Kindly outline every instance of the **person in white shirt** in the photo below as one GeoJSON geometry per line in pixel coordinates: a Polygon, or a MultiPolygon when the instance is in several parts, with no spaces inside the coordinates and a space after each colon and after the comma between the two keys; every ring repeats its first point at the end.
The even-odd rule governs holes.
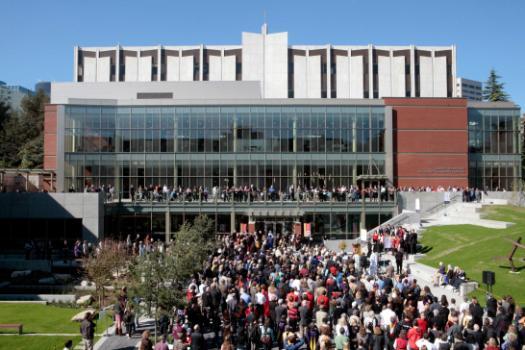
{"type": "Polygon", "coordinates": [[[464,300],[460,305],[459,310],[462,313],[464,313],[464,311],[469,309],[470,305],[470,303],[467,296],[466,297],[465,295],[464,300]]]}
{"type": "Polygon", "coordinates": [[[382,328],[385,327],[390,324],[392,317],[396,317],[396,313],[392,310],[392,306],[389,302],[385,308],[381,311],[380,316],[380,325],[382,328]]]}
{"type": "MultiPolygon", "coordinates": [[[[416,346],[417,344],[418,349],[423,349],[421,348],[426,347],[427,350],[435,350],[434,344],[431,342],[425,337],[422,338],[416,341],[416,346]]],[[[424,334],[427,336],[428,338],[428,334],[424,334]]]]}

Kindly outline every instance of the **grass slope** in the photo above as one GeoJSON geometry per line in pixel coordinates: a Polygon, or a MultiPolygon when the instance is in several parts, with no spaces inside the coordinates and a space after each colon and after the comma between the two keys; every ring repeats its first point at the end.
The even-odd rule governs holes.
{"type": "Polygon", "coordinates": [[[514,239],[522,237],[525,242],[525,209],[508,206],[491,206],[483,209],[483,217],[489,219],[514,222],[514,226],[504,230],[491,229],[470,225],[457,225],[429,227],[424,233],[421,242],[426,250],[429,250],[423,258],[417,261],[436,268],[441,260],[446,265],[459,266],[466,271],[469,278],[480,282],[480,289],[473,294],[480,296],[484,294],[484,285],[481,285],[482,277],[482,271],[487,270],[496,272],[496,283],[493,288],[493,293],[499,297],[509,294],[513,296],[518,303],[525,304],[525,250],[520,248],[514,256],[514,264],[521,270],[520,274],[509,274],[509,263],[505,258],[501,259],[495,257],[507,257],[512,248],[512,244],[502,238],[507,237],[514,239]]]}

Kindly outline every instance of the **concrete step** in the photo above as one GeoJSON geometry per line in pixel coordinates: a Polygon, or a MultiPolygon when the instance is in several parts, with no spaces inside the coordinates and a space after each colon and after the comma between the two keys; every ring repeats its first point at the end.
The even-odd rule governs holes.
{"type": "Polygon", "coordinates": [[[508,205],[509,203],[510,202],[506,199],[487,198],[485,197],[482,201],[483,204],[486,205],[508,205]]]}
{"type": "Polygon", "coordinates": [[[488,228],[501,229],[505,229],[510,227],[514,225],[514,223],[508,222],[499,221],[483,219],[472,219],[467,217],[451,216],[447,216],[445,217],[427,220],[427,222],[421,226],[426,227],[436,226],[455,225],[463,225],[467,224],[479,226],[488,228]]]}

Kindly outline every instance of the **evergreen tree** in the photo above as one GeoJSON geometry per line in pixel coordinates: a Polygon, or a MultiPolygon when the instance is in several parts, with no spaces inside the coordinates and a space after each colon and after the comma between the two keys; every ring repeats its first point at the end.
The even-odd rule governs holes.
{"type": "Polygon", "coordinates": [[[2,100],[0,100],[0,130],[2,130],[3,125],[5,121],[9,118],[10,114],[10,108],[8,104],[2,100]]]}
{"type": "Polygon", "coordinates": [[[504,83],[501,83],[499,80],[501,77],[497,75],[494,69],[491,69],[487,82],[485,84],[483,91],[483,99],[487,101],[493,102],[502,101],[508,101],[509,96],[504,90],[504,83]]]}
{"type": "Polygon", "coordinates": [[[17,168],[41,168],[43,164],[43,140],[44,118],[44,105],[49,102],[49,98],[41,90],[34,95],[25,97],[22,101],[20,111],[11,111],[4,102],[0,102],[0,167],[17,168]]]}

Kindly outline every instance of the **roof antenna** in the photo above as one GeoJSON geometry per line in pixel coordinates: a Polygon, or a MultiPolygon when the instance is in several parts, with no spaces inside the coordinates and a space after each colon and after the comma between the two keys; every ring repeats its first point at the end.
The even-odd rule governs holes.
{"type": "Polygon", "coordinates": [[[268,34],[268,30],[267,19],[266,10],[264,10],[263,13],[263,21],[264,21],[262,26],[261,29],[262,34],[268,34]]]}

